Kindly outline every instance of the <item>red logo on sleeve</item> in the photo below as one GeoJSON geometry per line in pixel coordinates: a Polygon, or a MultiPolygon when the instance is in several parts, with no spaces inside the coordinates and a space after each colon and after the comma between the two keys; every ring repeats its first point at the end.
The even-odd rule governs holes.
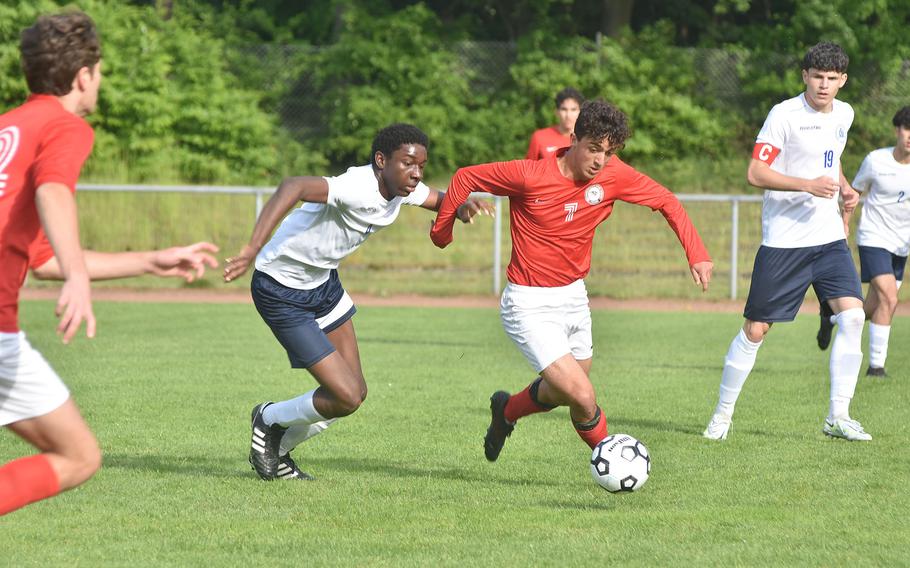
{"type": "Polygon", "coordinates": [[[767,143],[758,143],[754,146],[752,158],[763,162],[769,165],[773,162],[780,152],[781,150],[767,143]]]}

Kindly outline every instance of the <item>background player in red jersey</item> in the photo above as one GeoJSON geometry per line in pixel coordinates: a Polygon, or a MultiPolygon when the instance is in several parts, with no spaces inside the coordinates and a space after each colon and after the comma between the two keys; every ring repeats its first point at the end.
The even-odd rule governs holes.
{"type": "Polygon", "coordinates": [[[552,126],[537,130],[532,135],[526,157],[527,159],[536,160],[550,156],[558,150],[571,144],[571,134],[585,98],[574,88],[568,87],[558,92],[555,98],[557,124],[552,126]]]}
{"type": "Polygon", "coordinates": [[[66,280],[57,307],[64,342],[68,342],[85,320],[89,337],[95,335],[88,281],[149,273],[193,279],[218,262],[209,254],[218,248],[207,242],[155,251],[104,253],[81,250],[73,194],[81,166],[91,151],[93,131],[81,117],[94,111],[101,79],[99,43],[93,22],[82,12],[39,18],[35,25],[23,32],[21,46],[23,66],[32,94],[24,105],[0,116],[0,265],[4,266],[0,278],[0,422],[43,452],[37,455],[15,460],[0,467],[0,515],[83,483],[97,471],[101,458],[98,445],[61,380],[18,328],[18,293],[29,267],[38,278],[66,280]]]}
{"type": "Polygon", "coordinates": [[[686,252],[694,281],[706,291],[714,267],[698,234],[679,201],[669,190],[627,165],[614,155],[630,135],[625,114],[605,101],[590,101],[583,105],[571,137],[571,146],[546,159],[491,163],[462,168],[454,176],[431,233],[432,241],[441,248],[451,243],[456,210],[473,190],[509,197],[513,248],[501,304],[503,327],[540,376],[515,396],[499,390],[491,398],[492,421],[485,438],[486,459],[495,461],[518,418],[564,405],[569,406],[571,419],[579,436],[592,448],[607,435],[606,419],[597,402],[589,376],[593,354],[590,310],[583,278],[589,273],[595,228],[609,217],[616,200],[642,205],[661,212],[678,236],[686,252]]]}

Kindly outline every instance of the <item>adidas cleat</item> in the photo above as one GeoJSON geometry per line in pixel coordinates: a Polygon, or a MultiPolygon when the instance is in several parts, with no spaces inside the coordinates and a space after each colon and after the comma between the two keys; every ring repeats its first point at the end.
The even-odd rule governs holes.
{"type": "Polygon", "coordinates": [[[249,461],[255,471],[262,480],[271,481],[277,477],[279,466],[279,450],[281,438],[287,429],[276,424],[270,426],[266,425],[262,417],[262,411],[272,402],[264,402],[253,408],[251,418],[252,435],[249,461]]]}
{"type": "Polygon", "coordinates": [[[311,474],[301,471],[289,454],[285,454],[284,456],[279,457],[277,476],[277,479],[286,480],[296,479],[309,481],[316,479],[311,474]]]}
{"type": "Polygon", "coordinates": [[[514,424],[507,421],[504,416],[505,407],[511,395],[504,391],[497,391],[490,397],[490,405],[492,417],[491,422],[484,439],[484,447],[486,459],[490,461],[496,461],[504,445],[506,438],[510,436],[514,428],[514,424]]]}

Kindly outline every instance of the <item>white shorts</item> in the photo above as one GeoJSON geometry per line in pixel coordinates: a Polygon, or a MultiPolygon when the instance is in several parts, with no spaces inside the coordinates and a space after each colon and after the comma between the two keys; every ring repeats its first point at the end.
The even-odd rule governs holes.
{"type": "Polygon", "coordinates": [[[0,426],[47,414],[61,406],[70,396],[69,390],[40,353],[31,347],[22,331],[15,333],[0,333],[0,426]]]}
{"type": "Polygon", "coordinates": [[[593,344],[591,328],[591,317],[586,288],[583,280],[577,280],[570,285],[559,287],[530,287],[508,283],[501,297],[501,319],[506,332],[538,373],[560,358],[571,353],[577,361],[591,358],[593,354],[593,344]]]}

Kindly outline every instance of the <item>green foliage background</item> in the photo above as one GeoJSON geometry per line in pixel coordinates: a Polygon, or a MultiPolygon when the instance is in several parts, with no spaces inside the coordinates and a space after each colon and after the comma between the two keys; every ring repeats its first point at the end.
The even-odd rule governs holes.
{"type": "Polygon", "coordinates": [[[852,56],[849,83],[841,96],[858,110],[844,165],[849,172],[868,150],[891,143],[890,117],[900,104],[908,77],[910,4],[875,0],[766,0],[685,0],[671,8],[648,0],[637,0],[632,25],[616,36],[595,41],[590,22],[598,17],[591,6],[564,0],[494,2],[487,0],[400,2],[389,0],[314,0],[307,10],[290,1],[210,0],[135,1],[81,0],[73,4],[50,0],[12,0],[0,6],[0,104],[6,109],[20,103],[27,94],[18,66],[18,33],[38,15],[72,5],[88,12],[97,22],[103,39],[105,80],[96,116],[97,145],[83,177],[92,181],[274,184],[283,174],[331,174],[354,162],[365,161],[376,129],[395,121],[411,121],[426,130],[432,140],[430,177],[445,178],[461,165],[523,156],[530,131],[552,122],[552,95],[566,84],[615,102],[631,116],[634,132],[623,157],[648,171],[660,171],[663,183],[682,191],[738,191],[747,150],[770,106],[801,91],[798,62],[805,49],[823,38],[838,41],[852,56]],[[490,38],[512,41],[517,53],[503,80],[491,81],[484,71],[466,66],[455,46],[490,38]],[[293,129],[282,123],[279,110],[304,76],[316,89],[303,110],[320,119],[323,128],[293,129]],[[720,80],[715,72],[734,69],[739,91],[732,100],[707,87],[720,80]],[[699,184],[697,170],[718,169],[732,181],[725,185],[699,184]],[[284,57],[273,59],[251,56],[250,47],[291,48],[284,57]]]}

